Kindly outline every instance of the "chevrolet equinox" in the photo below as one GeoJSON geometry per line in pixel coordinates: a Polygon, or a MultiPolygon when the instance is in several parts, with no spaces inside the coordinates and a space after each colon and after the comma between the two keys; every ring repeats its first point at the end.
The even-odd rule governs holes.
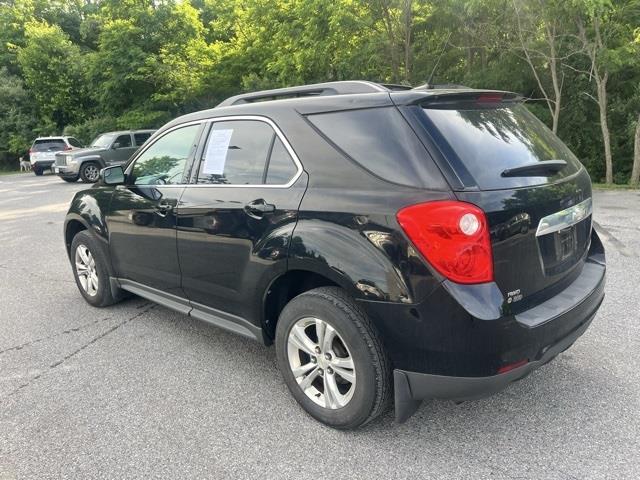
{"type": "Polygon", "coordinates": [[[104,307],[120,300],[127,291],[214,325],[275,347],[278,366],[294,398],[313,418],[338,429],[356,428],[376,418],[393,402],[397,421],[405,421],[426,398],[464,401],[495,393],[556,357],[585,332],[604,298],[605,260],[603,246],[592,226],[592,196],[589,175],[569,149],[525,108],[522,97],[512,93],[451,86],[404,87],[360,81],[344,81],[249,93],[229,98],[215,108],[179,117],[158,130],[125,165],[103,168],[98,184],[75,195],[63,226],[66,246],[80,294],[93,306],[104,307]]]}

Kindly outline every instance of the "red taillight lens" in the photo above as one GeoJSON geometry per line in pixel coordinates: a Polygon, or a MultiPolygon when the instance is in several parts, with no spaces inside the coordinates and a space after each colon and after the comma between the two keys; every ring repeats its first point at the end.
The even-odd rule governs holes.
{"type": "Polygon", "coordinates": [[[68,151],[73,149],[74,148],[70,146],[66,146],[64,149],[64,151],[68,151]]]}
{"type": "Polygon", "coordinates": [[[440,274],[457,283],[470,284],[481,283],[493,281],[493,260],[488,226],[484,212],[475,205],[456,201],[436,201],[402,208],[397,214],[398,221],[404,231],[415,246],[426,259],[440,274]]]}

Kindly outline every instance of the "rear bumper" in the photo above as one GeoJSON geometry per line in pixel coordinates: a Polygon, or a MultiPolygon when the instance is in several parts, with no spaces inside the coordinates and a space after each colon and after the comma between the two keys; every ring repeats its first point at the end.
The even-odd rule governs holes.
{"type": "Polygon", "coordinates": [[[361,302],[364,308],[380,332],[394,367],[396,418],[400,421],[407,420],[423,399],[445,399],[460,401],[484,397],[497,392],[554,358],[557,354],[570,347],[586,330],[604,299],[606,265],[602,244],[594,232],[590,250],[581,271],[571,284],[545,301],[523,312],[513,313],[501,292],[493,283],[457,289],[443,283],[423,303],[404,306],[387,302],[361,302]]]}
{"type": "Polygon", "coordinates": [[[536,369],[552,360],[560,353],[567,349],[586,331],[595,315],[595,312],[567,336],[555,344],[548,347],[540,358],[529,362],[522,366],[501,374],[484,377],[458,377],[434,375],[400,370],[394,370],[395,415],[398,422],[404,422],[414,413],[423,399],[445,399],[457,401],[464,401],[487,397],[504,389],[514,382],[523,378],[536,369]]]}
{"type": "Polygon", "coordinates": [[[38,160],[31,162],[33,168],[41,168],[46,169],[51,168],[54,163],[54,160],[38,160]]]}

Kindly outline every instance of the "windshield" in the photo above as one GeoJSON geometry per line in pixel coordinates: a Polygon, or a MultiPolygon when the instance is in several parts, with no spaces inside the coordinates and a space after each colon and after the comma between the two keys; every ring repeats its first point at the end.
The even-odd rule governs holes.
{"type": "Polygon", "coordinates": [[[456,169],[456,164],[464,166],[481,189],[499,189],[538,185],[552,182],[576,173],[580,167],[579,161],[563,143],[521,103],[514,106],[491,108],[438,109],[434,108],[424,108],[428,118],[429,129],[440,148],[456,169]],[[559,171],[546,173],[536,176],[517,176],[506,178],[501,175],[505,170],[549,160],[563,160],[568,164],[559,171]]]}
{"type": "Polygon", "coordinates": [[[108,148],[110,144],[111,144],[114,137],[114,135],[110,134],[103,134],[94,139],[92,143],[91,142],[91,147],[98,148],[108,148]]]}

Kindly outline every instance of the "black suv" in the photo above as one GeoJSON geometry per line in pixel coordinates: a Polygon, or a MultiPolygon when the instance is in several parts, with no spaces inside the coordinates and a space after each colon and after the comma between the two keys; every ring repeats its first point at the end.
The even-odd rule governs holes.
{"type": "Polygon", "coordinates": [[[588,174],[568,148],[522,105],[522,98],[512,93],[461,88],[399,87],[350,80],[233,96],[215,108],[181,117],[160,128],[126,165],[105,168],[97,185],[75,195],[64,225],[65,241],[79,290],[90,304],[101,307],[117,302],[125,291],[275,347],[279,367],[293,396],[315,419],[337,428],[355,428],[378,416],[394,398],[397,421],[405,421],[425,398],[468,400],[494,393],[553,359],[584,333],[604,298],[605,260],[603,246],[592,226],[591,184],[588,174]]]}

